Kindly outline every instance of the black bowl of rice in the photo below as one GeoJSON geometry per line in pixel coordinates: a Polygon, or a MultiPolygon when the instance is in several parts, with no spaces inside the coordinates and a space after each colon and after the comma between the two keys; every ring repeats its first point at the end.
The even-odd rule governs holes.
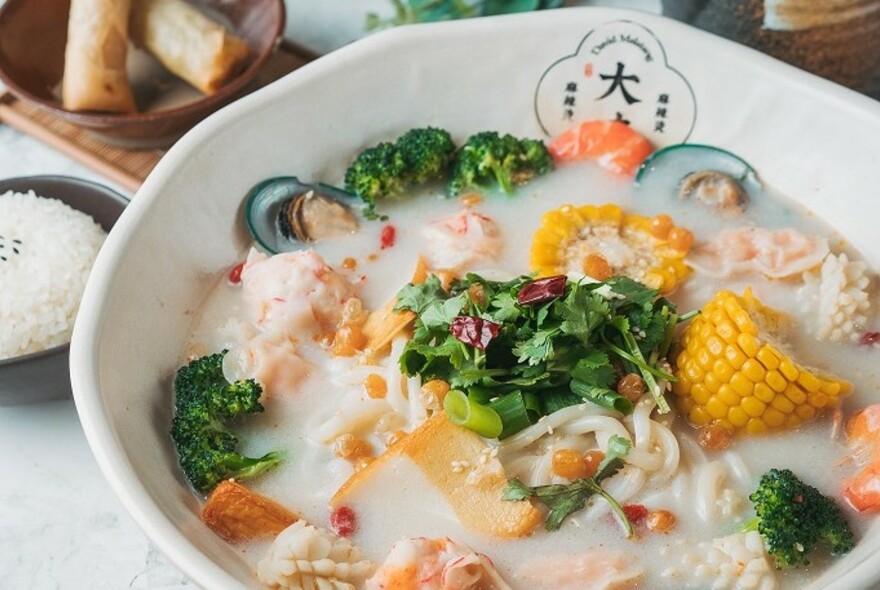
{"type": "Polygon", "coordinates": [[[0,180],[0,406],[71,397],[68,361],[70,338],[76,314],[89,272],[106,235],[129,202],[120,194],[104,186],[75,178],[59,176],[36,176],[0,180]]]}

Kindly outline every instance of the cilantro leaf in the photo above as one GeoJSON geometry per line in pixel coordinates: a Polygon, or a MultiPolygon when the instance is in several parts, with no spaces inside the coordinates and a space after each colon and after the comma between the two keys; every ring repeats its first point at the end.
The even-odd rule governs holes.
{"type": "MultiPolygon", "coordinates": [[[[668,409],[659,380],[673,380],[663,365],[679,318],[672,303],[658,296],[658,292],[623,276],[605,282],[591,283],[565,282],[562,296],[551,300],[520,305],[517,298],[524,285],[534,283],[533,277],[523,276],[502,283],[470,273],[444,290],[438,277],[432,275],[422,285],[407,285],[400,291],[395,309],[416,312],[412,338],[406,345],[399,361],[403,374],[443,380],[468,395],[479,389],[499,403],[512,403],[508,396],[519,395],[531,402],[530,411],[547,413],[588,400],[624,414],[632,413],[632,402],[614,390],[616,374],[639,371],[661,411],[668,409]],[[494,324],[491,346],[481,349],[456,339],[451,326],[462,315],[494,324]]],[[[509,435],[524,426],[522,420],[504,427],[509,435]]]]}
{"type": "Polygon", "coordinates": [[[553,484],[533,487],[527,486],[517,479],[508,480],[507,485],[502,494],[502,500],[511,501],[522,501],[533,497],[545,505],[549,510],[544,527],[549,531],[554,531],[559,529],[567,517],[583,509],[591,496],[600,495],[608,501],[621,523],[628,537],[632,537],[632,526],[618,502],[605,491],[601,484],[603,480],[616,474],[623,466],[623,459],[631,449],[631,443],[625,439],[615,435],[609,441],[605,459],[600,464],[599,469],[593,477],[586,479],[579,479],[567,484],[553,484]]]}
{"type": "Polygon", "coordinates": [[[614,368],[611,363],[608,356],[604,351],[595,348],[579,359],[571,372],[571,377],[595,386],[606,388],[610,388],[614,382],[616,377],[614,368]]]}
{"type": "Polygon", "coordinates": [[[508,292],[501,292],[492,299],[490,305],[490,317],[495,321],[502,323],[516,321],[522,314],[520,308],[517,304],[516,296],[508,292]]]}
{"type": "Polygon", "coordinates": [[[453,321],[459,314],[466,301],[466,294],[458,294],[460,295],[444,300],[437,300],[426,305],[420,315],[420,319],[426,328],[431,329],[448,330],[453,321]]]}
{"type": "Polygon", "coordinates": [[[440,280],[436,275],[431,275],[423,284],[410,284],[405,285],[397,295],[397,301],[394,307],[394,311],[410,310],[420,315],[430,306],[438,301],[446,298],[446,294],[443,290],[440,280]]]}
{"type": "Polygon", "coordinates": [[[554,302],[553,307],[555,312],[562,320],[560,328],[563,333],[575,337],[585,344],[589,343],[595,330],[607,320],[611,310],[609,304],[600,296],[596,294],[591,290],[585,289],[575,284],[564,300],[554,302]]]}
{"type": "Polygon", "coordinates": [[[537,331],[529,338],[517,344],[513,350],[520,362],[526,362],[530,365],[535,365],[553,356],[554,336],[558,333],[558,329],[553,328],[551,329],[542,329],[537,331]]]}
{"type": "Polygon", "coordinates": [[[614,300],[630,305],[634,305],[640,307],[653,303],[659,296],[659,291],[653,289],[626,276],[615,276],[604,283],[609,287],[611,292],[618,296],[614,300]]]}

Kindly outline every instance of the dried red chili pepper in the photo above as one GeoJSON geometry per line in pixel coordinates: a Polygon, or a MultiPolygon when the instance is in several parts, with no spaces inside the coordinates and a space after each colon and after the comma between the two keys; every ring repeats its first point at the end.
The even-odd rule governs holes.
{"type": "Polygon", "coordinates": [[[354,533],[357,529],[357,516],[353,509],[344,505],[333,510],[330,516],[330,522],[332,530],[342,537],[347,537],[354,533]]]}
{"type": "Polygon", "coordinates": [[[478,317],[468,316],[457,316],[451,324],[450,331],[456,339],[481,350],[485,350],[489,344],[499,333],[502,326],[493,322],[478,317]]]}
{"type": "Polygon", "coordinates": [[[865,345],[872,345],[880,343],[880,332],[865,332],[860,339],[860,344],[865,345]]]}
{"type": "Polygon", "coordinates": [[[648,509],[643,505],[639,504],[627,504],[622,507],[624,513],[629,521],[634,525],[641,523],[648,515],[649,513],[648,509]]]}
{"type": "Polygon", "coordinates": [[[241,282],[241,275],[245,262],[241,262],[233,266],[228,276],[229,283],[234,285],[241,282]]]}
{"type": "Polygon", "coordinates": [[[529,305],[547,302],[561,297],[564,295],[567,278],[565,275],[559,275],[536,280],[523,285],[520,289],[517,295],[517,303],[520,305],[529,305]]]}
{"type": "Polygon", "coordinates": [[[396,241],[396,228],[392,225],[389,224],[382,227],[381,231],[380,240],[380,249],[384,250],[390,248],[394,246],[396,241]]]}

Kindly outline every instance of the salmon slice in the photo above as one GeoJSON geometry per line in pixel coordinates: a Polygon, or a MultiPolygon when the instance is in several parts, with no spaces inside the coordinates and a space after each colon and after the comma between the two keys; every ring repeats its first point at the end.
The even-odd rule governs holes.
{"type": "Polygon", "coordinates": [[[629,126],[619,121],[589,120],[567,130],[552,140],[547,148],[557,163],[593,159],[603,168],[616,175],[625,176],[632,176],[640,165],[653,151],[653,146],[647,139],[629,126]]]}

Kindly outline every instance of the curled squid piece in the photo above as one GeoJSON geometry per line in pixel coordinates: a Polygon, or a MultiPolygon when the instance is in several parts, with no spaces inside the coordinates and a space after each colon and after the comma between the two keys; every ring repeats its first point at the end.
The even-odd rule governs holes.
{"type": "Polygon", "coordinates": [[[817,339],[835,342],[846,340],[857,341],[868,320],[871,303],[870,291],[871,287],[871,277],[868,273],[868,267],[865,262],[850,260],[846,254],[830,254],[824,260],[821,266],[803,275],[804,284],[797,293],[802,311],[816,320],[809,324],[817,339]]]}
{"type": "Polygon", "coordinates": [[[724,278],[740,274],[759,273],[771,279],[781,279],[801,274],[818,266],[829,253],[829,247],[826,239],[818,236],[807,235],[793,229],[770,229],[759,227],[743,227],[723,231],[710,241],[696,244],[688,256],[687,263],[700,272],[708,276],[724,278]]]}
{"type": "Polygon", "coordinates": [[[395,543],[385,561],[365,584],[366,590],[511,590],[510,586],[502,579],[489,559],[465,545],[448,538],[433,539],[423,538],[408,538],[395,543]]]}
{"type": "Polygon", "coordinates": [[[276,538],[265,557],[257,565],[257,575],[260,580],[271,587],[295,590],[355,590],[365,578],[373,572],[373,564],[363,557],[360,551],[347,540],[328,531],[307,524],[303,521],[298,521],[282,531],[276,538]]]}

